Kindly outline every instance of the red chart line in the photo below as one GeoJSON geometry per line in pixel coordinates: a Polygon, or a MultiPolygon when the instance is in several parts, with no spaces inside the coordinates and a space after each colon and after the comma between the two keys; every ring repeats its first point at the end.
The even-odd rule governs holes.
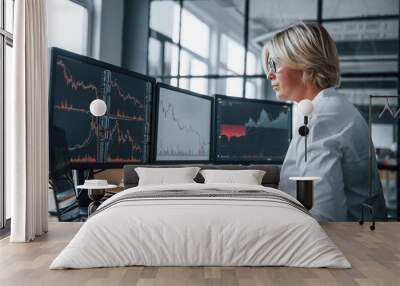
{"type": "Polygon", "coordinates": [[[112,80],[114,81],[111,81],[111,86],[117,90],[118,94],[123,100],[124,101],[130,100],[134,102],[139,108],[144,108],[144,104],[140,101],[134,96],[130,95],[130,93],[126,93],[124,89],[120,87],[120,86],[116,80],[112,80]]]}
{"type": "Polygon", "coordinates": [[[85,90],[89,90],[94,91],[96,98],[99,98],[99,91],[97,87],[95,85],[91,84],[87,84],[83,81],[74,79],[72,74],[62,60],[57,60],[57,65],[62,69],[63,75],[64,80],[67,86],[67,87],[71,87],[71,89],[76,90],[80,89],[85,90]]]}

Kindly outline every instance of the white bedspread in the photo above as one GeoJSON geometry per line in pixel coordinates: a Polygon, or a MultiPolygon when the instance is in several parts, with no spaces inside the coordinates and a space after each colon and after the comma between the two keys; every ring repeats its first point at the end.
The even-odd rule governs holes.
{"type": "Polygon", "coordinates": [[[316,220],[309,215],[289,205],[255,198],[177,198],[161,198],[125,201],[113,205],[112,203],[131,192],[162,190],[198,190],[214,188],[232,190],[265,190],[296,200],[278,190],[259,186],[224,184],[181,184],[175,185],[137,187],[126,190],[112,197],[99,207],[105,209],[87,220],[73,239],[51,264],[49,269],[105,267],[135,265],[156,266],[192,266],[196,265],[241,266],[281,266],[351,268],[350,264],[341,252],[322,229],[316,220]]]}

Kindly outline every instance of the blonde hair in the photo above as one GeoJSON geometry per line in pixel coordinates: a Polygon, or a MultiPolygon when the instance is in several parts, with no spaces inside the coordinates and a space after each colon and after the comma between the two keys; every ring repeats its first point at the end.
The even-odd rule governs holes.
{"type": "Polygon", "coordinates": [[[263,57],[262,59],[264,70],[267,74],[267,61],[270,56],[278,63],[283,63],[292,68],[303,71],[303,82],[310,81],[320,88],[326,88],[340,85],[340,70],[338,54],[335,43],[323,26],[317,23],[308,23],[300,22],[284,30],[279,32],[263,46],[263,57]]]}

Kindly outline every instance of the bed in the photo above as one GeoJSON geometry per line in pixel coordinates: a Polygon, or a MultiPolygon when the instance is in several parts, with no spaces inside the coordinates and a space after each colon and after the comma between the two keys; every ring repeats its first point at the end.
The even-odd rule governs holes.
{"type": "Polygon", "coordinates": [[[124,173],[125,190],[105,201],[83,226],[69,244],[50,265],[50,269],[110,267],[135,265],[154,266],[276,266],[350,268],[350,263],[305,208],[293,198],[276,189],[279,176],[279,168],[271,165],[243,166],[204,166],[200,168],[247,169],[261,169],[266,171],[261,185],[229,184],[204,184],[200,174],[195,179],[196,183],[143,186],[137,186],[138,177],[133,166],[125,166],[124,173]]]}

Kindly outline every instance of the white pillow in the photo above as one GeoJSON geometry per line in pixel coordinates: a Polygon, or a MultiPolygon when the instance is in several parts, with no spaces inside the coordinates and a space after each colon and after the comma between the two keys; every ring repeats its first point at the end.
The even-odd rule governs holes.
{"type": "Polygon", "coordinates": [[[157,185],[171,184],[175,184],[194,183],[194,179],[201,168],[197,167],[193,167],[171,168],[154,168],[138,167],[134,169],[137,173],[139,178],[138,186],[157,185]]]}
{"type": "Polygon", "coordinates": [[[214,170],[209,169],[200,171],[205,180],[205,184],[212,183],[229,183],[244,184],[257,185],[261,185],[263,177],[266,172],[261,170],[214,170]]]}

